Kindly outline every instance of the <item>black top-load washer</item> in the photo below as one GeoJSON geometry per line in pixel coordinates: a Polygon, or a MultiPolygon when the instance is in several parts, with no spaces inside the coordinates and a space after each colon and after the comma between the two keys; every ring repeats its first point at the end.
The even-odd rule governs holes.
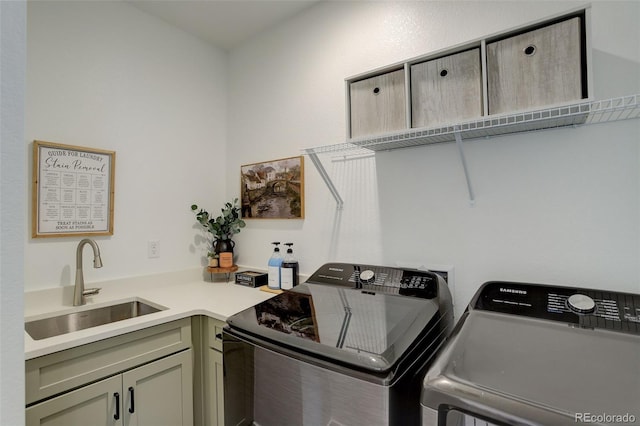
{"type": "Polygon", "coordinates": [[[420,394],[423,375],[453,327],[452,299],[445,281],[440,275],[425,271],[342,263],[329,263],[321,267],[303,284],[228,318],[223,334],[225,399],[225,424],[294,425],[407,425],[420,423],[420,394]]]}
{"type": "Polygon", "coordinates": [[[448,342],[426,375],[422,397],[423,425],[493,424],[498,425],[548,425],[553,426],[589,424],[640,424],[640,295],[610,291],[534,284],[492,281],[484,284],[477,292],[455,328],[448,342]]]}

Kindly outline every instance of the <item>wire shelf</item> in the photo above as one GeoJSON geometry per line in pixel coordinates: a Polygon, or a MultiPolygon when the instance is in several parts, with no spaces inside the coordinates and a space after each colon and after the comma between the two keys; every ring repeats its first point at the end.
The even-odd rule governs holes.
{"type": "Polygon", "coordinates": [[[465,140],[490,137],[499,135],[586,124],[595,124],[629,119],[640,118],[640,94],[599,101],[592,101],[532,111],[489,117],[436,127],[413,129],[376,136],[351,139],[344,143],[304,149],[304,154],[340,154],[345,152],[360,154],[372,151],[389,150],[455,141],[456,132],[465,140]]]}
{"type": "Polygon", "coordinates": [[[532,111],[496,116],[489,116],[479,119],[443,126],[429,128],[413,129],[372,137],[351,139],[344,143],[304,149],[304,154],[310,158],[336,201],[338,210],[342,208],[344,203],[317,154],[328,154],[338,157],[369,155],[376,152],[455,141],[459,151],[467,183],[470,203],[474,204],[475,198],[463,151],[462,140],[469,140],[507,134],[533,131],[554,128],[611,122],[629,119],[640,118],[640,94],[599,101],[590,101],[532,111]]]}

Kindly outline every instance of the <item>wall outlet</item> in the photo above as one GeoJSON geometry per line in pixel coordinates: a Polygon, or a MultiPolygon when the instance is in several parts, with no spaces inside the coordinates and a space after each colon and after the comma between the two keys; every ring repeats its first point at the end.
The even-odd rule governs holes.
{"type": "Polygon", "coordinates": [[[455,293],[455,278],[454,269],[453,265],[429,264],[418,269],[426,269],[430,271],[434,272],[442,276],[446,282],[453,297],[455,293]]]}
{"type": "Polygon", "coordinates": [[[447,283],[447,284],[453,297],[455,293],[455,280],[454,267],[453,265],[433,264],[422,264],[400,261],[396,261],[395,264],[396,267],[405,268],[411,268],[421,270],[428,270],[437,273],[442,276],[447,283]]]}
{"type": "Polygon", "coordinates": [[[148,243],[148,258],[159,258],[160,256],[160,241],[158,240],[149,240],[148,243]]]}

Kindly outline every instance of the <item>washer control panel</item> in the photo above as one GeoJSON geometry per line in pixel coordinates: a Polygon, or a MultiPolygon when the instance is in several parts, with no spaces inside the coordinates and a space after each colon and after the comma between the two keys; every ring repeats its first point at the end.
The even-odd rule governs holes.
{"type": "Polygon", "coordinates": [[[446,283],[443,278],[433,272],[414,269],[408,269],[379,266],[341,263],[327,263],[315,272],[306,282],[316,284],[342,285],[365,291],[395,294],[425,298],[434,298],[438,296],[439,279],[446,283]]]}
{"type": "Polygon", "coordinates": [[[518,283],[499,281],[492,281],[484,284],[476,294],[470,304],[471,309],[485,310],[564,322],[584,328],[600,328],[636,334],[640,334],[640,295],[602,290],[553,286],[541,284],[518,283]]]}

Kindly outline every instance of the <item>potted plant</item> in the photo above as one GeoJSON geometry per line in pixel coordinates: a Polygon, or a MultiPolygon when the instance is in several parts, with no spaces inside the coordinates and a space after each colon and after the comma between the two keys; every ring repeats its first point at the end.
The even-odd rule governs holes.
{"type": "Polygon", "coordinates": [[[209,252],[208,258],[219,258],[219,267],[229,267],[233,265],[233,250],[235,243],[232,239],[233,235],[239,233],[246,224],[241,218],[240,213],[240,209],[237,198],[231,202],[227,202],[221,210],[221,215],[214,218],[205,210],[200,208],[195,204],[191,205],[191,210],[196,212],[196,220],[209,232],[213,235],[212,248],[209,252]]]}

